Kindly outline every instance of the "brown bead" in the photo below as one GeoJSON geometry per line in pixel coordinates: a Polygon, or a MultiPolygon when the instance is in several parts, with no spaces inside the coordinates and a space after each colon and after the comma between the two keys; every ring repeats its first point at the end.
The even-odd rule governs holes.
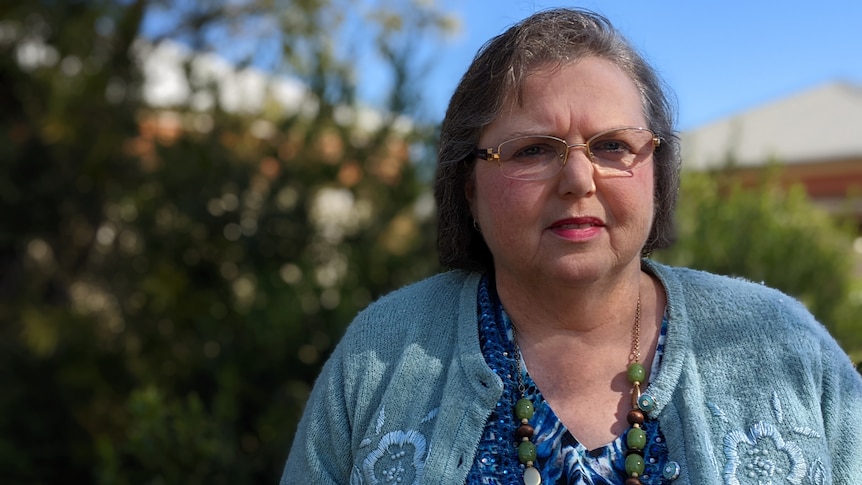
{"type": "Polygon", "coordinates": [[[625,484],[626,485],[642,485],[642,482],[638,479],[640,478],[633,477],[626,479],[625,484]]]}
{"type": "Polygon", "coordinates": [[[636,424],[643,425],[645,418],[643,412],[637,409],[632,409],[634,410],[629,411],[627,415],[627,419],[628,423],[632,425],[636,424]]]}
{"type": "Polygon", "coordinates": [[[524,438],[531,438],[534,434],[534,428],[528,424],[521,424],[517,429],[515,434],[518,440],[522,440],[524,438]]]}

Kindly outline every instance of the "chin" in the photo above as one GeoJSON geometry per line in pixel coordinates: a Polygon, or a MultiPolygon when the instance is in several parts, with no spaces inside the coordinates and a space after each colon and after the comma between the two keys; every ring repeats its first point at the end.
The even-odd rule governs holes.
{"type": "Polygon", "coordinates": [[[554,279],[560,281],[568,281],[574,284],[584,284],[597,281],[607,277],[623,273],[629,266],[634,265],[640,268],[640,252],[635,257],[623,262],[616,258],[612,258],[595,255],[580,255],[557,262],[547,273],[554,279]]]}

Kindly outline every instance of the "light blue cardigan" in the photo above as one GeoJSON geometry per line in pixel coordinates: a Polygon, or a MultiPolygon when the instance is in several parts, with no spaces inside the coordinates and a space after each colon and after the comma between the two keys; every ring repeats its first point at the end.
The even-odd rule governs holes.
{"type": "MultiPolygon", "coordinates": [[[[862,484],[862,380],[838,345],[799,302],[763,285],[686,269],[672,268],[644,259],[643,268],[660,279],[667,293],[668,331],[661,369],[646,391],[657,403],[649,417],[658,420],[667,442],[670,460],[680,467],[675,484],[862,484]]],[[[476,297],[479,274],[454,271],[438,275],[384,296],[357,316],[324,368],[314,388],[297,431],[281,480],[281,484],[368,484],[411,483],[448,485],[464,483],[487,418],[502,392],[500,380],[486,364],[479,349],[476,297]]]]}

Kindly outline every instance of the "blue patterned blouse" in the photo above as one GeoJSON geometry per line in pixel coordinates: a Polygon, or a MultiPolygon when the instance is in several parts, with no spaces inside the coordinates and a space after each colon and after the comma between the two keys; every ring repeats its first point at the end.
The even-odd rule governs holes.
{"type": "MultiPolygon", "coordinates": [[[[480,284],[478,302],[480,343],[484,358],[504,383],[504,391],[489,418],[479,445],[475,461],[468,475],[466,484],[523,484],[523,467],[517,458],[515,431],[519,424],[514,416],[514,404],[520,397],[513,355],[517,355],[512,341],[511,324],[500,303],[493,283],[485,276],[480,284]]],[[[543,484],[585,484],[598,485],[622,484],[625,480],[625,435],[598,449],[588,450],[575,439],[544,401],[522,362],[522,376],[526,389],[525,395],[535,404],[535,413],[530,423],[535,429],[534,441],[537,447],[537,468],[541,474],[543,484]]],[[[647,420],[644,426],[649,441],[644,451],[646,470],[640,478],[644,485],[651,485],[669,483],[662,479],[662,469],[667,459],[667,450],[656,420],[647,420]]],[[[667,326],[666,317],[663,321],[658,348],[650,375],[656,374],[661,355],[667,326]]]]}

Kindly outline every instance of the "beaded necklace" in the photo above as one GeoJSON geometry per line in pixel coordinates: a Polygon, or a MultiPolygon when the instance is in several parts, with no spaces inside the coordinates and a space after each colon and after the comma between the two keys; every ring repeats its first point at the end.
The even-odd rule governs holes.
{"type": "MultiPolygon", "coordinates": [[[[630,427],[626,434],[626,452],[625,469],[628,476],[624,485],[642,485],[640,477],[645,471],[644,451],[647,441],[646,433],[643,428],[645,417],[638,404],[642,396],[640,387],[646,377],[646,371],[640,360],[640,325],[641,303],[640,295],[638,295],[635,317],[632,332],[632,341],[627,370],[627,378],[632,385],[632,408],[626,416],[630,427]]],[[[535,411],[532,401],[527,396],[520,363],[521,353],[517,340],[517,331],[512,322],[512,341],[516,354],[514,358],[520,398],[516,403],[514,413],[520,424],[515,433],[519,461],[524,465],[523,480],[525,485],[541,485],[541,476],[535,465],[537,454],[536,447],[532,440],[535,430],[529,423],[535,411]]]]}

